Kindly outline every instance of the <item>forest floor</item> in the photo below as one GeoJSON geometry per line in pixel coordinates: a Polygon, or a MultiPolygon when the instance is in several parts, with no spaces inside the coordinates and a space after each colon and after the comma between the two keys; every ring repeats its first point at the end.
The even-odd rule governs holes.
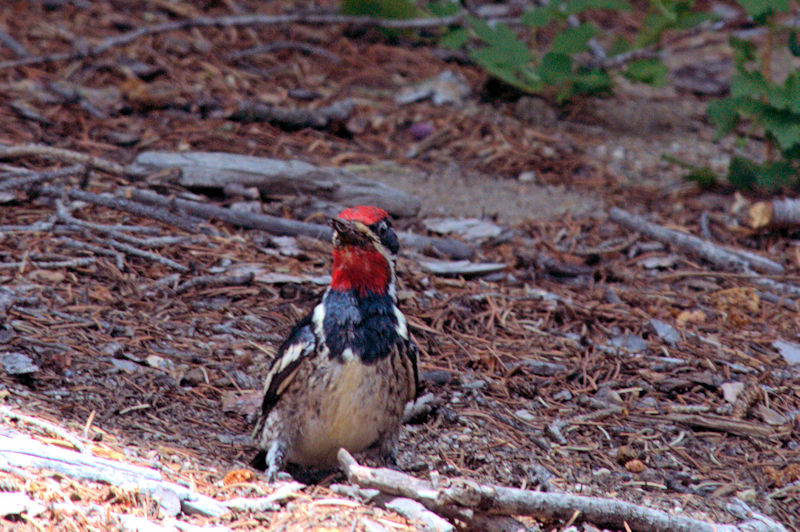
{"type": "MultiPolygon", "coordinates": [[[[0,144],[45,144],[128,164],[142,151],[224,151],[341,167],[407,191],[422,202],[418,215],[396,220],[396,226],[423,234],[432,218],[480,218],[511,230],[471,242],[478,250],[473,262],[504,262],[505,271],[482,277],[438,277],[425,269],[417,252],[400,258],[400,301],[420,348],[423,385],[436,398],[433,412],[403,427],[399,468],[425,479],[433,471],[502,485],[611,497],[715,522],[736,523],[751,509],[800,531],[800,368],[788,362],[800,350],[798,302],[785,294],[763,293],[749,275],[726,271],[631,232],[607,219],[615,205],[666,226],[771,258],[786,268],[775,280],[800,283],[800,244],[794,231],[754,233],[738,221],[747,200],[726,189],[701,190],[662,154],[723,171],[735,149],[760,150],[757,140],[744,148],[713,140],[703,97],[676,88],[690,66],[731,68],[727,29],[673,37],[666,49],[673,82],[657,89],[621,84],[612,97],[587,99],[564,108],[498,91],[475,66],[439,59],[434,46],[390,41],[377,30],[347,30],[341,25],[294,24],[190,29],[144,36],[95,56],[8,68],[13,52],[0,45],[0,144]],[[241,101],[284,107],[317,108],[352,97],[354,113],[334,127],[287,130],[277,124],[230,120],[241,101]],[[458,104],[396,103],[395,95],[446,70],[458,74],[470,92],[458,104]],[[229,53],[277,41],[291,44],[235,60],[229,53]],[[412,135],[422,122],[431,134],[420,141],[412,135]]],[[[88,222],[137,226],[129,234],[144,238],[179,236],[149,249],[185,268],[184,272],[146,257],[115,251],[91,228],[73,231],[53,223],[53,201],[23,189],[0,192],[0,302],[0,357],[21,353],[38,367],[19,376],[0,372],[0,393],[6,407],[58,423],[89,443],[96,454],[152,467],[219,500],[274,491],[261,477],[243,473],[233,484],[225,474],[245,468],[255,450],[248,438],[266,364],[292,324],[311,308],[325,287],[309,282],[328,272],[330,246],[300,237],[290,244],[260,232],[211,221],[215,234],[192,233],[149,219],[90,204],[70,204],[72,217],[88,222]],[[258,281],[236,286],[175,287],[200,276],[230,272],[244,266],[297,276],[296,282],[258,281]]],[[[248,10],[299,11],[290,1],[194,4],[159,0],[144,2],[20,2],[0,13],[0,25],[32,54],[68,51],[135,28],[172,20],[248,10]]],[[[51,508],[37,516],[9,517],[19,529],[106,529],[120,512],[166,523],[153,501],[108,486],[58,475],[21,476],[9,468],[0,480],[46,502],[70,501],[81,511],[51,508]]],[[[418,525],[391,511],[342,499],[329,488],[344,477],[333,474],[274,511],[180,518],[198,525],[277,530],[413,529],[418,525]]],[[[295,219],[314,219],[330,207],[297,193],[247,202],[233,194],[213,194],[205,200],[295,219]]],[[[59,183],[104,193],[133,185],[182,195],[179,186],[94,170],[81,178],[62,178],[59,183]]],[[[8,157],[0,170],[53,167],[52,160],[8,157]]],[[[5,425],[49,440],[5,411],[5,425]]],[[[533,530],[562,530],[565,525],[520,519],[533,530]]],[[[589,522],[573,529],[596,530],[589,522]]]]}

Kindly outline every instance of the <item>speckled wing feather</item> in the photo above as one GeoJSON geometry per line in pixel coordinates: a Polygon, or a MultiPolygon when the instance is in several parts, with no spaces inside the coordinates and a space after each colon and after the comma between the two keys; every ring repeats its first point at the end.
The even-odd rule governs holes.
{"type": "Polygon", "coordinates": [[[402,337],[402,341],[405,345],[404,353],[409,360],[413,369],[413,384],[414,388],[412,398],[411,400],[416,399],[419,395],[420,390],[418,368],[418,350],[414,341],[406,333],[406,336],[402,337]]]}
{"type": "Polygon", "coordinates": [[[312,313],[310,313],[299,322],[298,322],[279,349],[269,368],[264,385],[264,395],[261,415],[254,434],[260,432],[266,419],[293,377],[302,361],[315,351],[317,339],[314,334],[312,320],[312,313]]]}

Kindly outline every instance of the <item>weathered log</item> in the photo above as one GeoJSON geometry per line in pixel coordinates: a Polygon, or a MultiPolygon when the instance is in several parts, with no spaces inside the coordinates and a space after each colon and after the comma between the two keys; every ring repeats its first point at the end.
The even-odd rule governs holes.
{"type": "Polygon", "coordinates": [[[401,472],[382,468],[371,468],[359,465],[345,449],[339,449],[338,460],[349,481],[363,488],[377,489],[384,493],[408,498],[417,501],[438,514],[469,522],[471,514],[508,515],[528,515],[547,521],[555,519],[566,521],[577,515],[583,520],[599,526],[647,532],[786,532],[786,527],[764,516],[753,515],[750,520],[739,525],[729,525],[706,522],[680,515],[673,515],[663,511],[614,499],[518,489],[489,484],[482,484],[466,479],[442,479],[436,484],[416,478],[401,472]]]}
{"type": "Polygon", "coordinates": [[[219,188],[232,184],[258,188],[264,196],[308,195],[318,197],[345,205],[370,204],[380,207],[397,217],[413,216],[420,210],[420,201],[412,195],[376,181],[361,177],[345,170],[331,167],[320,167],[298,160],[283,160],[219,152],[144,152],[138,156],[130,169],[138,174],[166,169],[175,168],[181,170],[177,181],[180,185],[188,187],[219,188]]]}
{"type": "Polygon", "coordinates": [[[749,209],[749,224],[752,229],[776,229],[800,226],[800,199],[785,198],[758,202],[752,205],[749,209]]]}
{"type": "MultiPolygon", "coordinates": [[[[208,219],[215,218],[238,226],[263,230],[272,234],[294,236],[303,235],[323,240],[330,241],[332,234],[331,228],[324,225],[292,220],[266,215],[233,210],[198,202],[163,196],[151,191],[138,189],[130,189],[126,192],[130,197],[140,202],[186,213],[208,219]]],[[[402,245],[411,248],[426,250],[456,259],[468,259],[474,254],[474,248],[457,240],[442,238],[435,238],[401,231],[398,236],[402,245]]]]}
{"type": "Polygon", "coordinates": [[[663,227],[615,207],[610,210],[609,219],[633,231],[638,232],[654,240],[669,244],[727,270],[732,271],[747,272],[751,268],[773,274],[780,274],[785,272],[784,267],[776,262],[752,253],[721,246],[687,233],[663,227]]]}
{"type": "Polygon", "coordinates": [[[67,450],[51,445],[45,445],[34,439],[8,428],[1,428],[0,433],[0,461],[11,466],[26,469],[36,468],[47,469],[72,478],[103,482],[117,486],[132,483],[144,492],[153,495],[167,490],[173,492],[181,502],[181,507],[185,513],[199,513],[209,516],[218,516],[228,512],[228,508],[223,504],[211,498],[191,490],[181,485],[162,480],[161,474],[155,470],[67,450]]]}

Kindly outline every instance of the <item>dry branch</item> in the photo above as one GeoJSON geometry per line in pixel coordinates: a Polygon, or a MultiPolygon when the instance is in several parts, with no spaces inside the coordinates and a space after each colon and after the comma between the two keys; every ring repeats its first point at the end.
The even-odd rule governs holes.
{"type": "Polygon", "coordinates": [[[325,58],[335,64],[339,64],[342,61],[340,57],[330,52],[324,48],[297,41],[277,41],[267,44],[253,47],[228,54],[227,59],[238,59],[264,53],[268,53],[288,49],[295,50],[299,50],[311,55],[317,55],[325,58]]]}
{"type": "MultiPolygon", "coordinates": [[[[294,236],[302,235],[328,241],[332,238],[332,229],[323,225],[292,220],[260,214],[243,212],[187,200],[166,197],[150,191],[135,189],[131,189],[128,194],[136,200],[166,208],[173,209],[208,219],[217,219],[242,227],[264,230],[272,234],[294,236]]],[[[451,239],[430,237],[404,232],[397,234],[403,245],[411,248],[429,250],[439,254],[459,259],[470,258],[474,253],[474,248],[459,241],[451,239]]]]}
{"type": "Polygon", "coordinates": [[[216,500],[193,491],[183,486],[162,480],[160,473],[155,470],[66,450],[52,445],[45,445],[34,439],[10,429],[2,428],[0,432],[0,462],[26,469],[47,469],[72,478],[102,482],[117,486],[133,483],[142,491],[154,496],[163,491],[172,491],[180,500],[182,509],[187,513],[194,512],[209,516],[218,516],[228,512],[227,508],[216,500]]]}
{"type": "Polygon", "coordinates": [[[70,51],[16,59],[0,62],[0,69],[15,68],[30,65],[95,57],[104,53],[112,48],[127,45],[142,37],[173,31],[205,27],[225,27],[271,25],[285,25],[294,23],[317,24],[346,24],[365,27],[377,27],[397,29],[414,29],[447,26],[461,22],[465,15],[459,14],[449,17],[414,19],[392,19],[364,16],[349,16],[330,14],[310,14],[270,15],[250,14],[243,15],[212,17],[201,17],[146,26],[104,39],[97,45],[86,48],[74,49],[70,51]]]}
{"type": "Polygon", "coordinates": [[[514,515],[527,515],[546,521],[557,519],[563,521],[572,520],[577,512],[581,519],[597,526],[646,532],[787,532],[783,526],[765,517],[756,515],[753,520],[743,523],[739,526],[710,523],[622,501],[597,497],[579,496],[561,493],[531,491],[488,484],[481,484],[465,479],[450,479],[446,485],[435,486],[431,483],[394,470],[360,466],[346,450],[340,449],[338,456],[339,462],[349,481],[363,488],[373,488],[387,494],[406,497],[419,502],[438,514],[450,517],[465,518],[473,511],[491,514],[514,515]]]}
{"type": "Polygon", "coordinates": [[[41,195],[58,198],[66,195],[71,199],[94,204],[117,210],[125,211],[140,217],[153,219],[184,230],[195,234],[199,231],[198,224],[203,221],[194,217],[182,215],[161,208],[148,205],[126,199],[108,195],[95,194],[78,189],[65,189],[61,187],[45,186],[40,191],[41,195]]]}
{"type": "Polygon", "coordinates": [[[757,202],[749,208],[749,224],[752,229],[776,229],[790,227],[795,227],[800,225],[800,199],[794,199],[787,198],[768,201],[757,202]]]}
{"type": "Polygon", "coordinates": [[[125,175],[126,171],[123,166],[109,160],[70,150],[48,146],[31,144],[15,146],[0,145],[0,159],[14,159],[22,157],[36,157],[64,162],[81,164],[99,170],[118,175],[125,175]]]}
{"type": "Polygon", "coordinates": [[[420,210],[420,201],[410,194],[376,181],[364,178],[339,168],[321,167],[297,160],[285,160],[218,152],[144,152],[137,157],[132,169],[139,173],[144,173],[176,168],[180,170],[179,184],[186,187],[222,188],[234,183],[246,187],[257,187],[264,196],[309,195],[344,204],[371,204],[385,209],[395,216],[413,216],[420,210]]]}
{"type": "Polygon", "coordinates": [[[612,208],[609,216],[611,220],[632,231],[638,232],[654,240],[674,246],[683,251],[705,260],[715,265],[732,271],[747,272],[751,268],[773,274],[780,274],[785,272],[783,266],[773,261],[755,254],[723,247],[689,234],[663,227],[648,221],[642,217],[631,214],[618,208],[612,208]]]}
{"type": "Polygon", "coordinates": [[[348,98],[333,103],[327,106],[316,108],[289,108],[244,101],[240,103],[238,109],[229,116],[230,120],[245,122],[266,122],[275,124],[286,129],[292,130],[306,128],[324,129],[332,123],[340,123],[346,120],[352,113],[354,106],[352,99],[348,98]]]}
{"type": "Polygon", "coordinates": [[[56,178],[69,176],[77,174],[85,170],[83,165],[77,164],[65,168],[39,171],[29,171],[14,173],[15,177],[6,180],[0,181],[0,191],[4,190],[24,188],[40,182],[56,178]]]}

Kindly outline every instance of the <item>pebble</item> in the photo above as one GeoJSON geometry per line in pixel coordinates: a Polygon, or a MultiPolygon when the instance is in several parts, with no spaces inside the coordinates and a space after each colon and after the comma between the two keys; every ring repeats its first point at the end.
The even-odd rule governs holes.
{"type": "Polygon", "coordinates": [[[471,382],[462,384],[460,388],[467,390],[473,390],[482,389],[486,387],[487,385],[486,381],[480,379],[471,382]]]}
{"type": "Polygon", "coordinates": [[[5,352],[0,354],[0,362],[3,366],[6,372],[10,375],[25,375],[35,373],[41,370],[36,364],[35,365],[30,357],[22,353],[16,352],[5,352]]]}
{"type": "Polygon", "coordinates": [[[622,334],[611,339],[610,344],[614,347],[622,348],[635,353],[644,352],[647,348],[647,342],[640,336],[632,334],[622,334]]]}
{"type": "Polygon", "coordinates": [[[532,171],[527,171],[521,172],[518,176],[518,181],[523,183],[534,182],[536,181],[538,176],[536,172],[531,170],[532,171]]]}
{"type": "Polygon", "coordinates": [[[519,419],[526,422],[532,422],[535,420],[535,416],[529,411],[524,409],[521,409],[514,412],[514,415],[519,419]]]}
{"type": "Polygon", "coordinates": [[[558,401],[568,401],[572,400],[573,396],[569,390],[563,390],[553,395],[552,399],[558,401]]]}
{"type": "Polygon", "coordinates": [[[671,345],[678,343],[681,339],[680,333],[671,325],[663,321],[656,319],[651,319],[648,323],[651,329],[663,340],[671,345]]]}

